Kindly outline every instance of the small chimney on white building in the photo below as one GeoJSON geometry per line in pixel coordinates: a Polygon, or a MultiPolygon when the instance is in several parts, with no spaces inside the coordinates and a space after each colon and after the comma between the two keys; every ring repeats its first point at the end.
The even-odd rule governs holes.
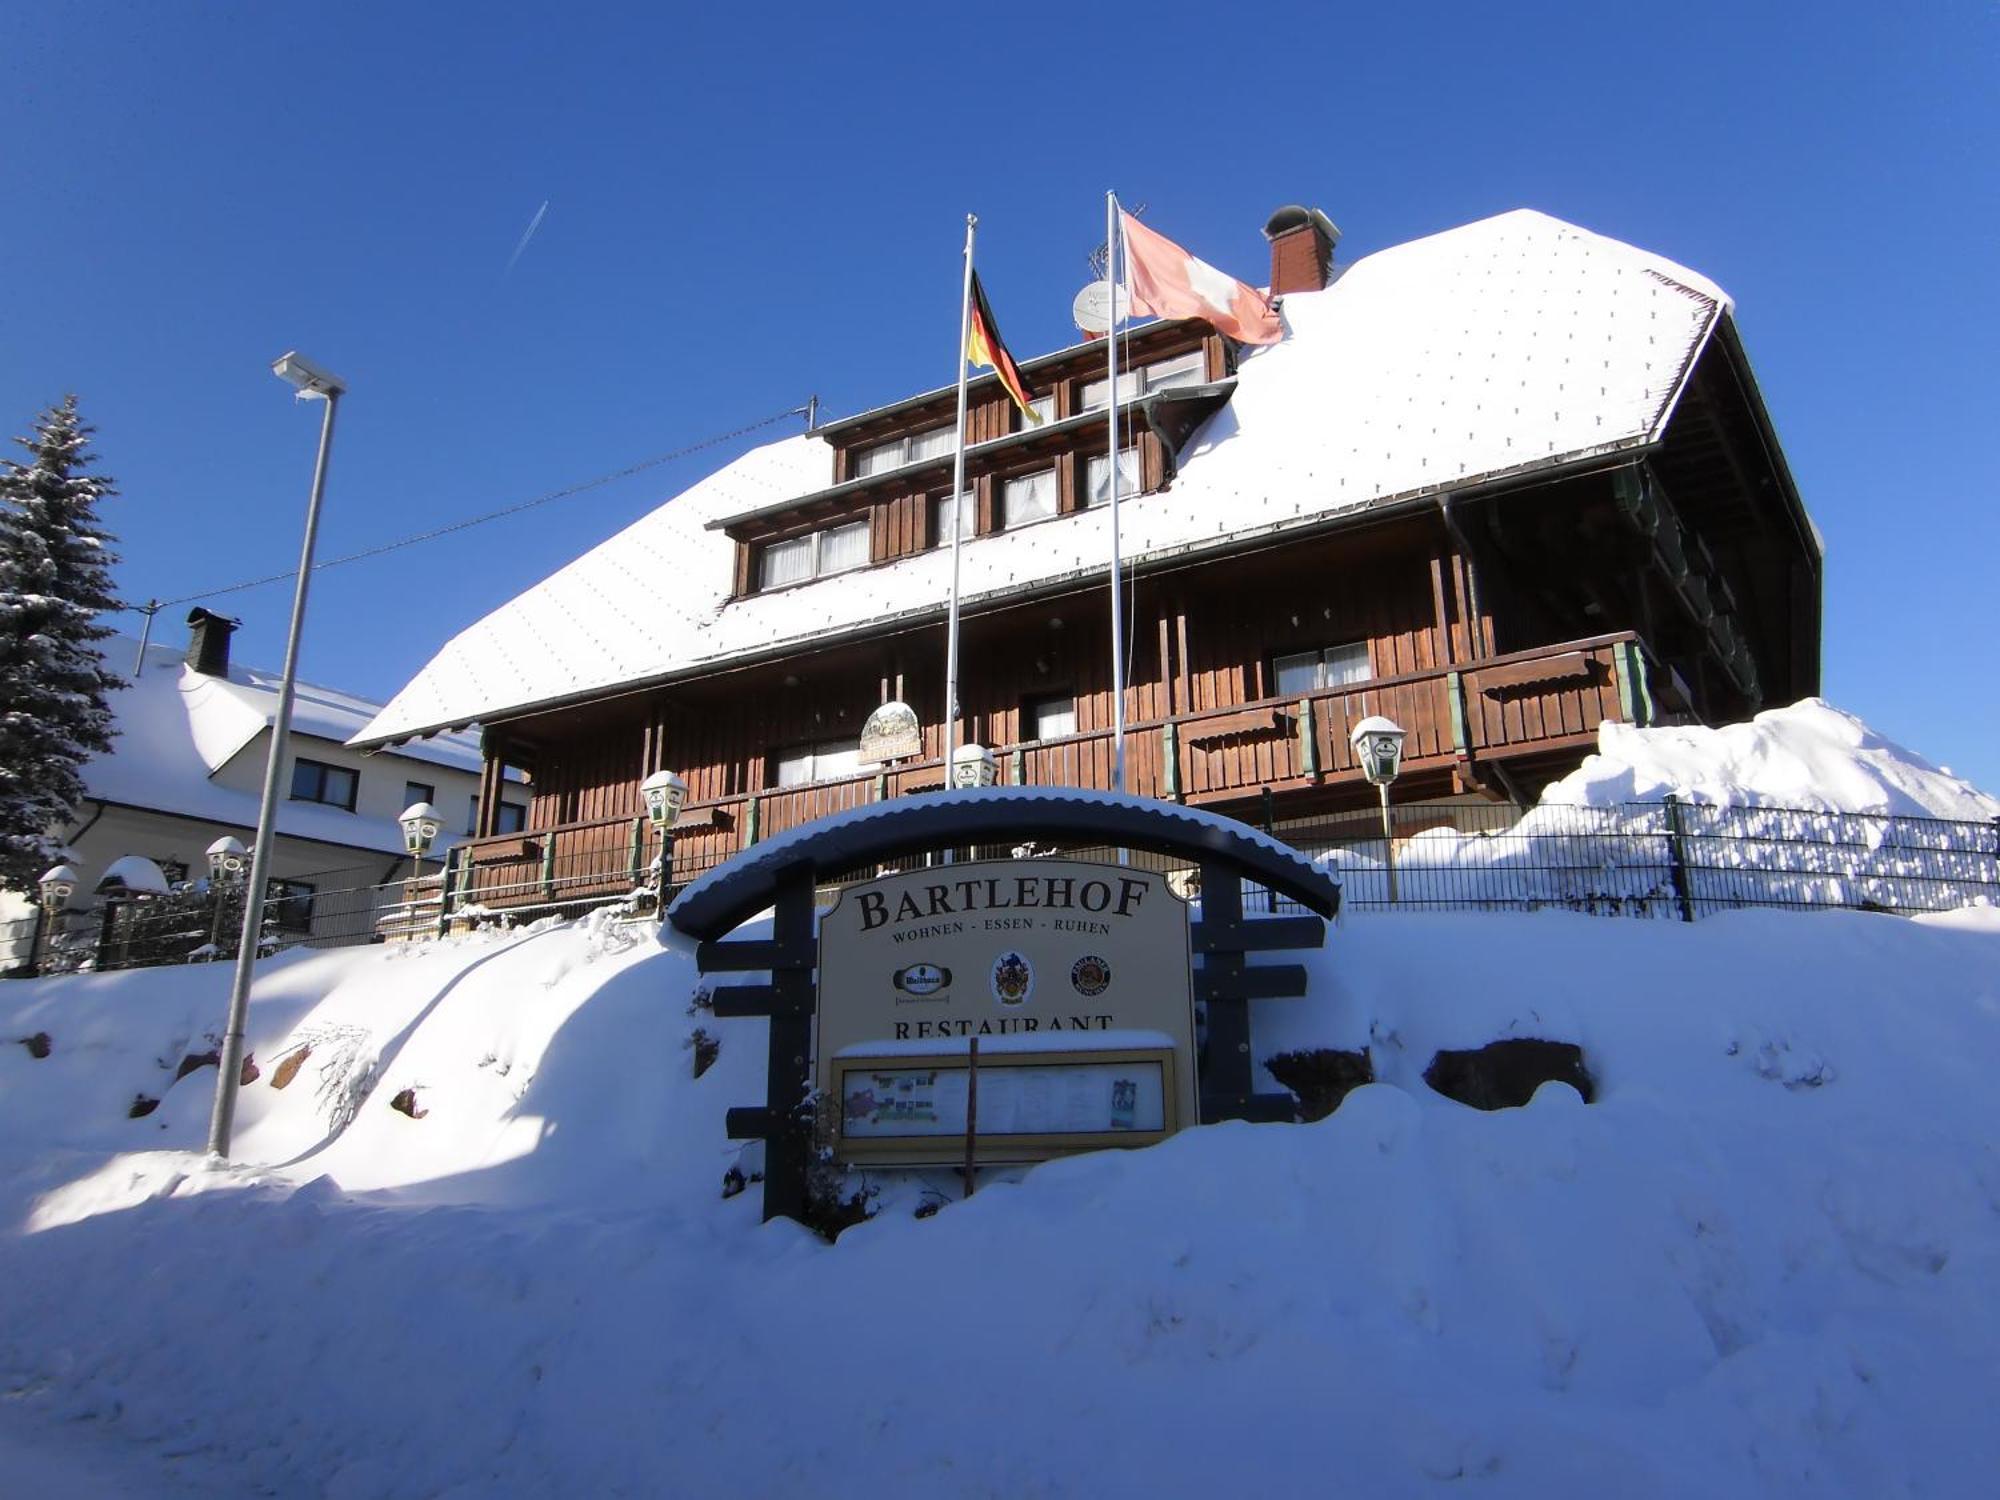
{"type": "Polygon", "coordinates": [[[190,639],[185,658],[187,665],[202,674],[217,677],[227,677],[230,657],[230,638],[240,622],[197,606],[188,613],[187,622],[190,628],[190,639]]]}

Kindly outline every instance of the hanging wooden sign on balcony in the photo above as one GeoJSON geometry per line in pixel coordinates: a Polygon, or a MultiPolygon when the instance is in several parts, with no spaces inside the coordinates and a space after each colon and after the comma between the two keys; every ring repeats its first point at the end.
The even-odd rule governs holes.
{"type": "Polygon", "coordinates": [[[870,714],[863,726],[859,739],[859,759],[864,763],[915,757],[923,754],[920,725],[914,710],[905,703],[893,700],[883,704],[870,714]]]}

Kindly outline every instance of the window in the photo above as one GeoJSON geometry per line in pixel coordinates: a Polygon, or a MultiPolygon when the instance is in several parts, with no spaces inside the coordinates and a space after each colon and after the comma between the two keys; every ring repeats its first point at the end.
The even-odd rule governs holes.
{"type": "Polygon", "coordinates": [[[1031,474],[1007,480],[1003,487],[1003,523],[1009,529],[1054,517],[1057,513],[1057,490],[1055,469],[1051,468],[1031,474]]]}
{"type": "Polygon", "coordinates": [[[266,919],[280,931],[290,933],[310,933],[312,927],[313,907],[316,888],[312,883],[281,879],[267,880],[265,904],[266,919]]]}
{"type": "Polygon", "coordinates": [[[1074,698],[1068,695],[1055,695],[1026,700],[1023,705],[1022,726],[1024,738],[1040,741],[1052,740],[1074,735],[1077,731],[1074,698]]]}
{"type": "Polygon", "coordinates": [[[863,566],[869,562],[871,527],[866,518],[784,541],[766,544],[760,551],[758,588],[770,589],[863,566]]]}
{"type": "Polygon", "coordinates": [[[954,428],[950,425],[892,440],[860,451],[855,476],[863,479],[928,459],[948,455],[954,451],[954,428]]]}
{"type": "Polygon", "coordinates": [[[1362,642],[1277,657],[1274,663],[1277,695],[1287,696],[1366,682],[1372,677],[1368,646],[1362,642]]]}
{"type": "Polygon", "coordinates": [[[798,786],[854,774],[873,768],[874,762],[863,763],[860,759],[857,740],[847,739],[800,746],[778,752],[775,758],[775,784],[780,788],[798,786]]]}
{"type": "Polygon", "coordinates": [[[295,761],[292,780],[291,799],[331,805],[352,812],[355,806],[358,775],[351,769],[300,758],[295,761]]]}
{"type": "MultiPolygon", "coordinates": [[[[502,801],[498,804],[494,831],[495,835],[520,833],[525,830],[527,808],[523,805],[502,801]]],[[[465,832],[468,837],[474,835],[477,830],[479,798],[475,795],[470,798],[465,832]]]]}
{"type": "MultiPolygon", "coordinates": [[[[934,545],[949,545],[951,538],[952,509],[949,497],[937,496],[932,501],[932,523],[931,534],[934,545]]],[[[976,532],[975,497],[969,493],[958,496],[957,517],[964,529],[962,534],[965,540],[971,540],[976,532]]]]}
{"type": "Polygon", "coordinates": [[[433,785],[410,781],[406,781],[402,808],[406,809],[420,803],[434,803],[436,794],[433,785]]]}
{"type": "MultiPolygon", "coordinates": [[[[1088,460],[1086,476],[1085,508],[1094,507],[1108,502],[1110,498],[1110,469],[1105,456],[1093,456],[1088,460]]],[[[1118,487],[1121,498],[1136,494],[1139,490],[1140,470],[1138,450],[1132,446],[1120,451],[1118,457],[1118,487]]]]}
{"type": "MultiPolygon", "coordinates": [[[[1206,359],[1202,351],[1195,350],[1171,359],[1156,362],[1140,369],[1119,372],[1119,397],[1121,404],[1157,391],[1201,384],[1206,380],[1206,359]]],[[[1085,384],[1082,395],[1082,411],[1103,410],[1109,377],[1085,384]]]]}
{"type": "MultiPolygon", "coordinates": [[[[1056,399],[1053,393],[1031,400],[1028,404],[1031,411],[1041,419],[1042,424],[1047,424],[1056,420],[1056,399]]],[[[1028,430],[1036,425],[1023,417],[1018,421],[1016,430],[1028,430]]]]}

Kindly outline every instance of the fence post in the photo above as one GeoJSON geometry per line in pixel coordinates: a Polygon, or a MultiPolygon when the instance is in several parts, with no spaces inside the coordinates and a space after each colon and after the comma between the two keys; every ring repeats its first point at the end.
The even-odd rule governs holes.
{"type": "Polygon", "coordinates": [[[456,845],[447,851],[440,874],[440,908],[436,935],[441,938],[449,935],[453,899],[457,883],[456,877],[460,869],[465,850],[463,845],[456,845]]]}
{"type": "Polygon", "coordinates": [[[750,793],[746,799],[745,826],[742,847],[747,848],[754,846],[759,841],[760,823],[760,797],[755,793],[750,793]]]}
{"type": "Polygon", "coordinates": [[[553,898],[555,878],[555,863],[556,837],[553,831],[544,836],[541,864],[541,874],[542,896],[545,901],[553,898]]]}
{"type": "Polygon", "coordinates": [[[1670,880],[1676,896],[1682,920],[1691,923],[1696,920],[1688,880],[1684,845],[1685,833],[1681,805],[1677,797],[1669,793],[1664,800],[1668,818],[1669,864],[1670,880]]]}
{"type": "Polygon", "coordinates": [[[1162,725],[1162,763],[1163,767],[1162,790],[1165,797],[1175,800],[1181,800],[1182,786],[1181,782],[1178,725],[1175,720],[1170,718],[1162,725]]]}
{"type": "MultiPolygon", "coordinates": [[[[645,872],[643,861],[647,842],[648,819],[641,815],[633,817],[628,848],[629,878],[636,888],[645,872]]],[[[662,890],[670,877],[670,872],[663,863],[662,890]]]]}

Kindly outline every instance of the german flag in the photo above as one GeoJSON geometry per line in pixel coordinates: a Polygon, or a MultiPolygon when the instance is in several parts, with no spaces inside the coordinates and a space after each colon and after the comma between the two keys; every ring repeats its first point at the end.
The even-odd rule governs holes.
{"type": "Polygon", "coordinates": [[[1027,386],[1016,363],[1003,342],[976,270],[972,273],[971,290],[972,300],[965,356],[971,364],[994,369],[1004,387],[1029,423],[1039,425],[1042,418],[1031,410],[1032,393],[1027,386]]]}

